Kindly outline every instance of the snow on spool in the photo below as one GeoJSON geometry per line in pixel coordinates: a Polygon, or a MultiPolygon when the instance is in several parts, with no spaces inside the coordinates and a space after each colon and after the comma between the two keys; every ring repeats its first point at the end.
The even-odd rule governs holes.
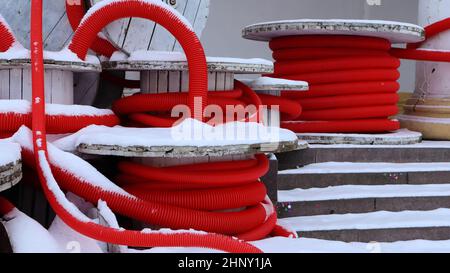
{"type": "MultiPolygon", "coordinates": [[[[450,64],[443,62],[418,62],[416,66],[416,87],[413,95],[405,104],[405,114],[398,117],[403,127],[422,132],[425,138],[429,139],[446,140],[450,140],[450,80],[448,76],[450,69],[450,64]]],[[[424,25],[429,25],[446,18],[450,15],[450,0],[419,0],[419,24],[424,25]]],[[[426,41],[421,47],[425,49],[440,50],[450,50],[450,32],[446,31],[426,41]]]]}
{"type": "MultiPolygon", "coordinates": [[[[45,102],[52,103],[70,105],[74,103],[74,72],[101,72],[101,65],[95,57],[90,57],[88,61],[84,62],[80,60],[71,52],[67,50],[57,52],[51,52],[47,51],[44,55],[45,61],[45,81],[46,95],[45,102]]],[[[31,63],[29,50],[19,47],[14,47],[4,53],[0,53],[0,99],[21,99],[30,101],[32,92],[31,83],[31,73],[30,69],[31,63]]]]}
{"type": "Polygon", "coordinates": [[[0,192],[4,191],[12,187],[18,183],[22,178],[21,148],[17,144],[6,141],[0,141],[0,192]]]}
{"type": "MultiPolygon", "coordinates": [[[[247,39],[261,41],[270,41],[276,38],[295,36],[321,35],[328,36],[334,35],[382,38],[393,43],[408,43],[419,42],[424,39],[424,29],[418,26],[412,24],[388,21],[364,20],[350,20],[334,19],[326,20],[302,19],[300,20],[289,20],[260,23],[245,27],[242,32],[242,36],[247,39]]],[[[383,134],[359,134],[311,133],[298,133],[300,139],[309,141],[311,143],[322,143],[337,144],[341,143],[360,144],[408,144],[420,142],[421,140],[420,134],[406,131],[383,134]]]]}

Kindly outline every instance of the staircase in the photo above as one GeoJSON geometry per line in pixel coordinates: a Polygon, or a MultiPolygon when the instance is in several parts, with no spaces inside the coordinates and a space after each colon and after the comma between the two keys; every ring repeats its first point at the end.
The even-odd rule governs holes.
{"type": "Polygon", "coordinates": [[[310,149],[277,155],[279,160],[278,187],[278,209],[281,220],[296,230],[301,237],[350,242],[391,242],[421,239],[428,240],[450,240],[450,142],[434,142],[426,141],[420,144],[400,146],[315,145],[311,145],[310,149]]]}

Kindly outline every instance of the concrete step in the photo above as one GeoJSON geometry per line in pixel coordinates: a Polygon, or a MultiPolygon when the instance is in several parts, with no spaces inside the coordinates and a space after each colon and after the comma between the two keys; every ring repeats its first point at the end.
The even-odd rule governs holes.
{"type": "Polygon", "coordinates": [[[406,184],[441,184],[450,183],[450,162],[421,163],[363,163],[341,162],[328,162],[324,163],[311,164],[301,168],[278,171],[278,190],[289,190],[299,188],[303,189],[314,188],[323,188],[331,186],[350,185],[378,185],[395,184],[399,185],[406,184]]]}
{"type": "Polygon", "coordinates": [[[369,186],[361,186],[349,185],[324,188],[298,189],[282,191],[278,191],[278,215],[282,218],[289,217],[353,213],[363,213],[379,211],[392,211],[397,212],[407,210],[432,210],[442,208],[450,208],[450,184],[434,184],[430,185],[391,185],[369,186]]]}
{"type": "Polygon", "coordinates": [[[440,209],[428,211],[412,211],[390,212],[384,211],[356,214],[323,215],[313,216],[306,216],[286,218],[279,220],[284,224],[289,226],[298,232],[299,236],[306,238],[311,238],[349,242],[391,242],[413,240],[446,240],[450,239],[450,209],[440,209]]]}
{"type": "Polygon", "coordinates": [[[309,149],[289,152],[277,155],[280,170],[291,169],[296,167],[310,164],[334,161],[339,162],[381,162],[404,163],[431,162],[450,162],[450,141],[425,141],[421,143],[412,145],[320,145],[310,145],[309,149]]]}

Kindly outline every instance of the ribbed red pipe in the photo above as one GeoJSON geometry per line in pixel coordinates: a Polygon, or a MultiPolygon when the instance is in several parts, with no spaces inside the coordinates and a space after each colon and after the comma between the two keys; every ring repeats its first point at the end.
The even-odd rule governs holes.
{"type": "MultiPolygon", "coordinates": [[[[66,0],[66,9],[67,17],[71,26],[74,31],[76,31],[83,18],[85,14],[86,9],[84,1],[80,1],[66,0]]],[[[110,58],[117,49],[109,41],[102,38],[97,35],[97,36],[91,46],[91,49],[97,53],[106,57],[110,58]]]]}
{"type": "Polygon", "coordinates": [[[14,43],[16,40],[12,32],[9,27],[4,23],[3,19],[0,15],[0,52],[4,52],[11,48],[14,43]]]}
{"type": "Polygon", "coordinates": [[[404,59],[419,60],[423,61],[446,62],[450,62],[450,52],[446,51],[432,50],[419,50],[420,46],[424,44],[427,40],[432,38],[441,33],[450,29],[450,17],[442,20],[425,27],[425,34],[426,38],[425,41],[418,43],[414,43],[408,44],[407,49],[399,48],[394,48],[391,50],[391,54],[400,58],[404,59]]]}
{"type": "MultiPolygon", "coordinates": [[[[119,118],[112,113],[111,115],[93,116],[84,115],[76,116],[54,115],[46,115],[46,120],[47,132],[51,134],[61,134],[74,133],[90,125],[102,125],[111,127],[119,124],[119,118]]],[[[0,113],[0,132],[7,133],[15,133],[23,124],[31,129],[32,123],[32,114],[6,113],[0,113]]]]}
{"type": "Polygon", "coordinates": [[[283,98],[292,100],[302,105],[302,113],[295,118],[283,116],[282,127],[290,129],[300,133],[309,132],[372,133],[389,131],[398,129],[400,124],[396,121],[389,121],[389,117],[398,113],[397,105],[398,97],[395,93],[398,89],[397,79],[401,76],[397,70],[400,65],[400,61],[388,53],[391,47],[390,42],[380,38],[331,35],[310,35],[308,36],[294,36],[275,38],[270,43],[270,47],[273,51],[273,56],[276,61],[273,77],[307,81],[310,87],[309,91],[305,92],[286,91],[281,93],[283,98]]]}

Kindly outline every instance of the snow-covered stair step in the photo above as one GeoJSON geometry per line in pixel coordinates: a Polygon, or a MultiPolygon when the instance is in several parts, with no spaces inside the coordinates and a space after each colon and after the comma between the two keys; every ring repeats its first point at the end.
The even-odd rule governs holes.
{"type": "Polygon", "coordinates": [[[423,141],[422,143],[410,145],[348,145],[344,144],[330,145],[309,145],[309,149],[305,150],[290,152],[276,155],[278,156],[280,169],[289,169],[309,164],[334,161],[347,162],[388,162],[397,163],[420,162],[450,162],[450,141],[423,141]]]}
{"type": "Polygon", "coordinates": [[[284,224],[288,225],[299,233],[300,237],[351,242],[390,242],[423,239],[424,240],[446,240],[450,239],[450,209],[438,209],[430,211],[412,211],[392,212],[382,211],[358,214],[341,214],[329,215],[307,216],[286,218],[279,220],[284,224]]]}
{"type": "Polygon", "coordinates": [[[286,190],[298,188],[321,188],[330,186],[349,185],[373,185],[396,184],[439,184],[450,183],[450,162],[420,163],[363,163],[341,162],[327,162],[307,165],[301,168],[279,171],[278,176],[278,190],[286,190]]]}
{"type": "Polygon", "coordinates": [[[442,208],[450,208],[450,184],[405,185],[377,185],[373,186],[349,185],[320,188],[284,190],[278,192],[278,207],[279,217],[287,217],[354,213],[361,213],[379,211],[432,210],[442,208]]]}

